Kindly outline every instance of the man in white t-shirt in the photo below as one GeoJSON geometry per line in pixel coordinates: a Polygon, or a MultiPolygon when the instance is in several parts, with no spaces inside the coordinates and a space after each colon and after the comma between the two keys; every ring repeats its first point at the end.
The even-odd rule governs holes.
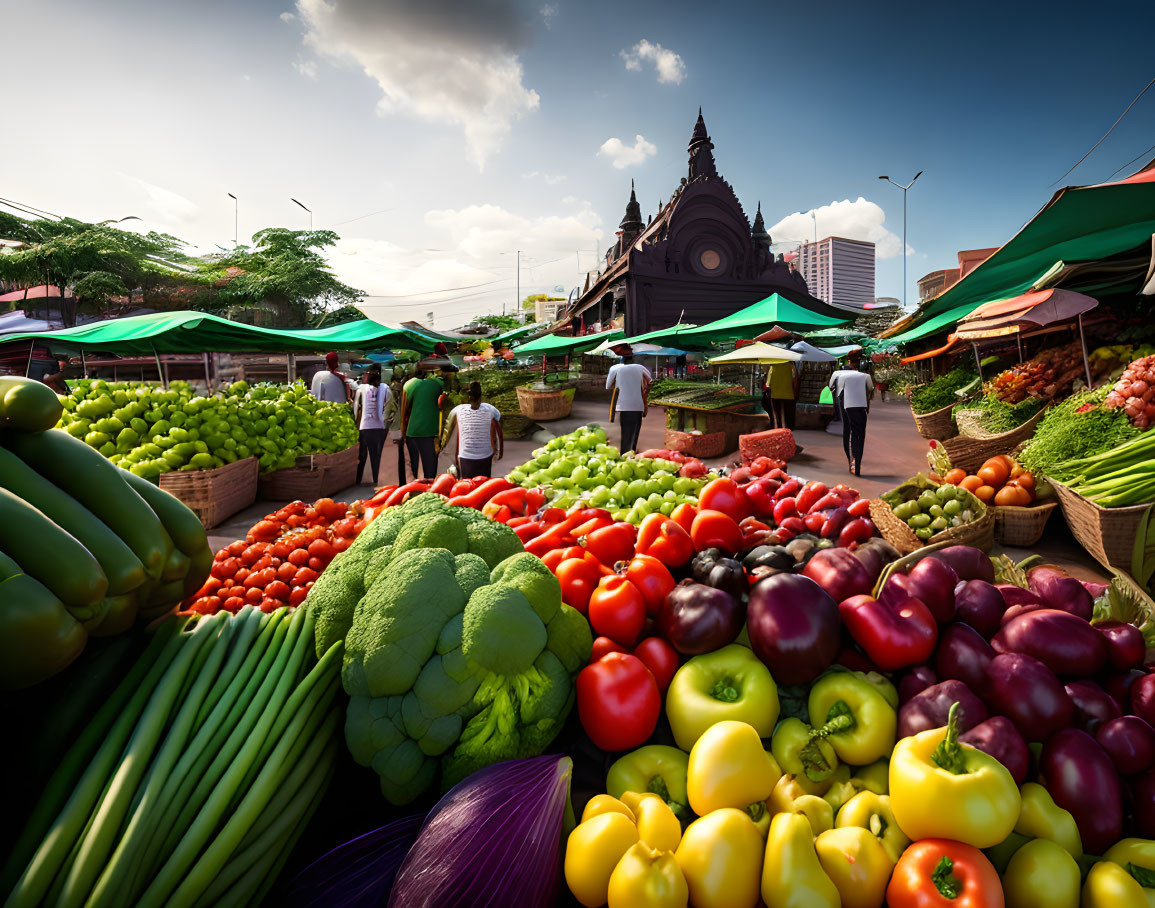
{"type": "Polygon", "coordinates": [[[833,373],[829,383],[836,405],[842,414],[843,426],[843,443],[850,471],[857,476],[861,476],[861,464],[864,448],[869,405],[875,390],[871,376],[860,370],[861,352],[855,349],[848,354],[848,366],[833,373]]]}
{"type": "Polygon", "coordinates": [[[623,351],[622,362],[611,366],[607,377],[606,390],[616,389],[616,400],[614,407],[621,425],[621,435],[620,450],[622,454],[636,449],[643,417],[648,413],[648,394],[652,376],[647,367],[632,361],[632,353],[627,346],[623,351]]]}
{"type": "Polygon", "coordinates": [[[457,432],[456,462],[459,478],[491,477],[494,455],[499,462],[503,456],[503,437],[500,411],[490,404],[481,402],[482,392],[480,383],[475,381],[470,384],[468,390],[469,403],[456,406],[449,414],[445,449],[453,433],[457,432]]]}
{"type": "Polygon", "coordinates": [[[357,484],[361,484],[366,460],[370,463],[373,486],[378,485],[381,456],[388,432],[385,416],[391,394],[388,386],[382,383],[380,370],[372,370],[366,373],[366,382],[358,386],[353,404],[354,418],[359,430],[359,446],[357,484]]]}
{"type": "Polygon", "coordinates": [[[338,362],[338,353],[330,352],[325,357],[326,367],[318,371],[312,378],[310,389],[310,393],[319,400],[337,403],[349,403],[351,395],[350,387],[344,375],[337,370],[338,362]]]}

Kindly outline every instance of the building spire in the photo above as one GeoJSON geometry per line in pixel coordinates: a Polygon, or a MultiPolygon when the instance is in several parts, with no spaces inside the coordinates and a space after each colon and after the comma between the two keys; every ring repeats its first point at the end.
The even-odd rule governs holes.
{"type": "Polygon", "coordinates": [[[631,180],[631,190],[630,199],[626,207],[624,216],[619,226],[622,233],[622,240],[623,248],[644,229],[645,224],[642,218],[640,204],[637,200],[633,180],[631,180]]]}
{"type": "Polygon", "coordinates": [[[760,209],[760,202],[759,200],[752,230],[752,237],[757,247],[763,249],[769,249],[772,239],[765,227],[763,216],[760,209]]]}
{"type": "Polygon", "coordinates": [[[707,132],[700,106],[698,117],[688,146],[689,158],[689,179],[693,180],[697,177],[717,177],[718,175],[712,152],[713,145],[707,132]]]}

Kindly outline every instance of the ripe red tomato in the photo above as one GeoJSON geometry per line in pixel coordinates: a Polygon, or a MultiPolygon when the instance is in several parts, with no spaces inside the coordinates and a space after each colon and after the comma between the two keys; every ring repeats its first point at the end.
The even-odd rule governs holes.
{"type": "Polygon", "coordinates": [[[246,603],[255,605],[260,603],[264,597],[263,589],[256,587],[247,588],[244,599],[245,598],[246,603]]]}
{"type": "Polygon", "coordinates": [[[319,575],[318,572],[308,567],[301,567],[297,572],[293,578],[292,583],[293,586],[302,586],[316,580],[319,575]]]}
{"type": "Polygon", "coordinates": [[[233,578],[241,564],[236,557],[227,557],[226,559],[214,562],[211,572],[212,577],[223,579],[233,578]]]}
{"type": "Polygon", "coordinates": [[[309,558],[307,565],[309,568],[319,573],[327,566],[328,561],[315,556],[309,558]]]}
{"type": "Polygon", "coordinates": [[[231,596],[223,601],[223,608],[228,611],[234,613],[238,611],[245,603],[243,597],[231,596]]]}
{"type": "Polygon", "coordinates": [[[628,648],[633,645],[645,624],[646,614],[645,601],[640,591],[624,576],[612,575],[603,578],[591,595],[589,602],[589,621],[595,633],[606,636],[628,648]]]}
{"type": "Polygon", "coordinates": [[[247,549],[247,543],[241,540],[238,540],[227,546],[225,550],[229,556],[238,557],[247,549]]]}
{"type": "Polygon", "coordinates": [[[596,590],[601,576],[596,566],[583,558],[567,558],[558,564],[555,572],[562,590],[562,601],[584,614],[588,614],[591,595],[596,590]]]}
{"type": "Polygon", "coordinates": [[[648,637],[640,642],[634,650],[634,654],[644,663],[654,676],[660,691],[664,695],[674,675],[679,667],[679,655],[668,642],[658,637],[648,637]]]}
{"type": "Polygon", "coordinates": [[[330,560],[335,556],[336,552],[332,544],[325,539],[319,538],[311,542],[308,547],[308,554],[312,557],[316,557],[327,563],[330,560]]]}
{"type": "Polygon", "coordinates": [[[605,751],[622,751],[641,746],[654,732],[661,710],[661,697],[655,677],[640,659],[630,654],[612,652],[581,670],[576,681],[576,695],[578,711],[583,727],[595,745],[605,751]]]}
{"type": "Polygon", "coordinates": [[[713,547],[720,548],[731,554],[738,552],[743,546],[742,534],[737,522],[727,514],[714,510],[701,510],[694,519],[691,529],[691,537],[698,552],[713,547]]]}
{"type": "Polygon", "coordinates": [[[308,593],[308,589],[304,587],[295,587],[291,590],[288,602],[292,606],[298,606],[304,601],[308,593]]]}
{"type": "Polygon", "coordinates": [[[264,590],[266,598],[270,598],[287,601],[290,594],[290,589],[287,583],[278,580],[274,580],[267,585],[264,590]]]}
{"type": "Polygon", "coordinates": [[[675,587],[675,581],[665,564],[653,556],[647,555],[635,555],[627,567],[625,577],[641,592],[648,615],[656,615],[669,592],[675,587]]]}
{"type": "Polygon", "coordinates": [[[286,558],[292,549],[292,544],[288,540],[282,539],[274,543],[268,553],[273,557],[281,559],[286,558]]]}
{"type": "Polygon", "coordinates": [[[688,533],[690,533],[693,522],[698,513],[698,509],[687,503],[682,503],[675,508],[669,517],[675,521],[688,533]]]}
{"type": "Polygon", "coordinates": [[[699,496],[699,510],[716,510],[728,515],[737,523],[752,513],[748,498],[741,488],[729,477],[721,477],[706,484],[702,489],[699,496]]]}
{"type": "Polygon", "coordinates": [[[277,568],[276,575],[277,579],[286,583],[292,580],[298,569],[297,566],[289,562],[284,562],[277,568]]]}
{"type": "Polygon", "coordinates": [[[306,564],[309,559],[309,555],[307,549],[303,548],[297,548],[290,552],[287,559],[289,563],[299,567],[306,564]]]}
{"type": "Polygon", "coordinates": [[[585,548],[602,564],[611,567],[620,561],[628,561],[634,554],[634,549],[637,536],[637,528],[627,522],[618,522],[591,532],[586,538],[585,548]]]}
{"type": "Polygon", "coordinates": [[[590,661],[591,664],[599,660],[604,656],[612,652],[616,652],[623,653],[627,652],[622,646],[608,637],[603,636],[599,636],[594,639],[592,646],[590,661]]]}

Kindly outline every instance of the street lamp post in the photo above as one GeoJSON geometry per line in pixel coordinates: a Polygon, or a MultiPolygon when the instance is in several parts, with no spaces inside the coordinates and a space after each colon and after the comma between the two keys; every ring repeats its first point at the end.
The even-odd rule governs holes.
{"type": "Polygon", "coordinates": [[[239,223],[239,203],[237,197],[230,192],[226,194],[234,200],[234,246],[239,245],[238,241],[239,233],[238,227],[239,223]]]}
{"type": "Polygon", "coordinates": [[[906,239],[907,231],[907,191],[921,175],[923,171],[919,171],[908,184],[904,186],[892,180],[886,175],[879,176],[878,180],[884,180],[901,189],[903,193],[904,212],[903,217],[903,246],[902,250],[903,262],[903,307],[905,311],[907,300],[907,255],[906,251],[907,245],[906,239]]]}
{"type": "Polygon", "coordinates": [[[309,226],[310,232],[313,228],[313,212],[302,203],[294,198],[289,199],[309,214],[309,226]]]}

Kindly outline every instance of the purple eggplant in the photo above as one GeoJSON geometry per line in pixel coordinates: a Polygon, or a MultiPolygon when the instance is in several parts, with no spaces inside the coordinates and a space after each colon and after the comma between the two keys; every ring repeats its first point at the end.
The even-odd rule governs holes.
{"type": "Polygon", "coordinates": [[[956,620],[968,624],[987,640],[999,630],[1007,604],[998,588],[984,580],[975,579],[961,582],[955,587],[956,620]]]}
{"type": "Polygon", "coordinates": [[[1141,836],[1148,838],[1155,838],[1155,768],[1143,773],[1131,781],[1131,802],[1133,817],[1134,832],[1141,836]]]}
{"type": "Polygon", "coordinates": [[[956,680],[946,680],[925,689],[901,706],[898,713],[897,737],[901,738],[917,734],[923,731],[946,726],[950,708],[955,702],[959,702],[958,725],[960,732],[967,731],[985,720],[988,716],[986,706],[963,682],[956,680]]]}
{"type": "Polygon", "coordinates": [[[734,641],[740,633],[745,615],[741,602],[724,590],[688,580],[684,580],[668,593],[659,610],[657,618],[658,631],[678,652],[689,655],[711,652],[734,641]]]}
{"type": "Polygon", "coordinates": [[[692,578],[699,583],[722,590],[728,593],[738,601],[748,592],[749,585],[742,562],[728,556],[722,549],[710,548],[696,554],[691,563],[692,578]]]}
{"type": "Polygon", "coordinates": [[[992,648],[975,629],[966,624],[956,622],[941,628],[935,656],[935,672],[940,679],[958,679],[973,691],[981,695],[987,683],[986,672],[989,664],[996,654],[992,648]]]}
{"type": "Polygon", "coordinates": [[[759,581],[750,589],[747,611],[747,629],[753,651],[768,667],[778,684],[801,684],[811,681],[833,664],[840,647],[840,620],[837,604],[825,590],[807,576],[790,574],[781,574],[759,581]]]}
{"type": "Polygon", "coordinates": [[[941,623],[949,621],[953,618],[955,610],[954,590],[960,579],[952,567],[944,561],[932,558],[925,558],[915,564],[907,574],[892,574],[882,589],[879,599],[884,602],[899,601],[908,598],[917,598],[925,604],[937,621],[941,623]]]}
{"type": "Polygon", "coordinates": [[[912,668],[903,674],[897,684],[897,689],[900,705],[904,704],[915,696],[933,685],[937,684],[939,679],[933,669],[925,665],[920,665],[912,668]]]}
{"type": "Polygon", "coordinates": [[[1027,777],[1030,766],[1030,754],[1028,746],[1012,721],[1004,716],[993,716],[975,726],[960,736],[960,742],[971,745],[994,757],[1008,769],[1017,785],[1021,785],[1027,777]]]}
{"type": "Polygon", "coordinates": [[[974,547],[958,545],[944,548],[931,553],[928,557],[944,562],[952,568],[961,580],[979,579],[990,583],[994,583],[994,567],[988,555],[980,549],[974,547]]]}
{"type": "Polygon", "coordinates": [[[1080,730],[1067,728],[1059,731],[1048,738],[1043,747],[1039,765],[1040,777],[1056,804],[1071,813],[1077,824],[1084,849],[1089,854],[1100,855],[1121,838],[1123,829],[1123,793],[1120,778],[1109,756],[1090,734],[1080,730]]]}
{"type": "Polygon", "coordinates": [[[1155,674],[1147,674],[1134,681],[1130,687],[1130,711],[1155,726],[1155,674]]]}
{"type": "MultiPolygon", "coordinates": [[[[1104,689],[1119,706],[1122,714],[1135,713],[1131,706],[1130,690],[1134,682],[1146,676],[1146,672],[1141,669],[1133,669],[1126,672],[1117,672],[1105,675],[1101,682],[1104,689]]],[[[1147,717],[1141,716],[1148,721],[1147,717]]]]}
{"type": "Polygon", "coordinates": [[[987,704],[995,712],[1010,718],[1027,742],[1045,741],[1051,734],[1070,726],[1074,713],[1074,705],[1056,675],[1043,663],[1027,655],[1008,653],[995,656],[988,667],[988,685],[984,693],[987,704]]]}
{"type": "Polygon", "coordinates": [[[1123,715],[1116,701],[1098,684],[1091,680],[1075,680],[1066,684],[1064,688],[1075,707],[1076,725],[1093,734],[1100,724],[1123,715]]]}
{"type": "Polygon", "coordinates": [[[1141,631],[1132,624],[1115,621],[1106,621],[1093,626],[1106,638],[1108,662],[1115,671],[1125,671],[1142,666],[1146,653],[1146,645],[1141,631]]]}
{"type": "Polygon", "coordinates": [[[1051,608],[1067,612],[1090,622],[1093,610],[1093,599],[1081,582],[1055,567],[1047,565],[1028,570],[1028,581],[1030,588],[1051,608]]]}
{"type": "Polygon", "coordinates": [[[1094,627],[1084,620],[1066,612],[1048,608],[1023,614],[1005,623],[991,641],[992,648],[999,653],[1015,652],[1029,655],[1041,661],[1058,675],[1070,677],[1088,677],[1094,675],[1103,667],[1107,654],[1106,640],[1094,627]]]}
{"type": "Polygon", "coordinates": [[[1155,766],[1155,729],[1143,719],[1133,715],[1115,718],[1102,724],[1095,733],[1096,740],[1107,753],[1121,775],[1133,775],[1143,772],[1155,766]]]}

